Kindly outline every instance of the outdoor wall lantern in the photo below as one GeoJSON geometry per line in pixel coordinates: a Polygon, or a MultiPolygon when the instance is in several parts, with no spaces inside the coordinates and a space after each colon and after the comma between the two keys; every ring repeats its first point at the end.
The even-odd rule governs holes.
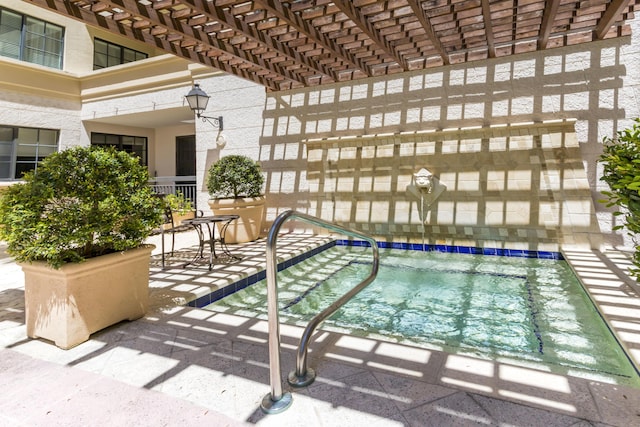
{"type": "Polygon", "coordinates": [[[199,84],[196,83],[186,96],[187,101],[191,110],[195,112],[198,118],[200,118],[204,121],[208,122],[221,131],[223,130],[223,116],[215,117],[210,117],[202,115],[207,106],[210,97],[200,88],[199,84]]]}
{"type": "Polygon", "coordinates": [[[218,135],[216,139],[216,144],[220,149],[225,147],[227,142],[225,137],[222,133],[223,129],[223,116],[211,117],[202,115],[202,113],[206,108],[210,98],[200,87],[196,82],[193,87],[185,97],[191,110],[195,112],[198,118],[202,118],[203,122],[208,122],[215,128],[219,129],[218,135]]]}

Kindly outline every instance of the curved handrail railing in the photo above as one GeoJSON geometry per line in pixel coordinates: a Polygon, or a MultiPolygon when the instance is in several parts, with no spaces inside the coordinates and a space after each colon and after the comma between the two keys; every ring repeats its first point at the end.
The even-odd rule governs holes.
{"type": "Polygon", "coordinates": [[[301,387],[310,384],[315,379],[315,373],[312,369],[308,368],[306,363],[308,347],[311,336],[318,325],[374,280],[377,274],[379,265],[379,254],[377,242],[371,237],[358,231],[353,230],[304,214],[289,210],[279,215],[271,226],[267,239],[266,248],[267,308],[268,312],[270,372],[271,392],[263,398],[261,406],[262,410],[267,413],[279,413],[291,406],[292,398],[290,393],[283,393],[280,360],[280,341],[277,284],[277,266],[276,245],[278,232],[285,222],[292,219],[298,219],[316,226],[320,227],[349,236],[361,238],[369,243],[373,250],[373,261],[370,275],[312,319],[306,327],[300,340],[296,363],[296,370],[289,375],[289,383],[294,386],[301,387]]]}

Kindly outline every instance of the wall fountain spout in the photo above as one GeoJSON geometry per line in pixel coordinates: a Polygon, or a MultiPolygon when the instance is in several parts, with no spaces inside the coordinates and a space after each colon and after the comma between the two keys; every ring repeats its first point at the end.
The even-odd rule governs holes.
{"type": "Polygon", "coordinates": [[[433,189],[433,174],[426,169],[422,167],[418,172],[414,174],[414,178],[415,186],[421,191],[419,192],[431,193],[433,189]]]}
{"type": "Polygon", "coordinates": [[[431,206],[447,187],[439,181],[431,172],[424,168],[421,168],[418,172],[414,174],[414,183],[406,187],[409,194],[421,200],[421,219],[424,223],[425,219],[422,214],[426,214],[426,209],[431,206]]]}
{"type": "Polygon", "coordinates": [[[407,192],[414,197],[418,198],[421,202],[418,206],[418,211],[422,226],[422,234],[423,246],[425,241],[425,224],[427,220],[427,213],[428,209],[444,191],[446,188],[431,172],[424,168],[421,168],[418,172],[414,174],[414,183],[408,186],[407,187],[407,192]]]}

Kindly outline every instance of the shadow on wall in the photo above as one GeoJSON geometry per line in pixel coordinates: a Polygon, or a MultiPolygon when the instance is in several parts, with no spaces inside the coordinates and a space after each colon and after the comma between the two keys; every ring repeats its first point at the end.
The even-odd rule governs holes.
{"type": "Polygon", "coordinates": [[[625,118],[623,80],[626,70],[619,60],[624,39],[559,49],[382,78],[311,89],[276,93],[267,97],[261,141],[261,163],[267,175],[268,209],[267,220],[273,220],[282,210],[295,209],[371,233],[383,239],[397,241],[420,241],[422,228],[415,199],[405,193],[414,173],[424,166],[448,188],[431,208],[425,225],[429,243],[555,250],[559,245],[599,247],[601,237],[597,214],[612,215],[595,204],[597,179],[596,160],[601,150],[599,135],[615,130],[619,121],[625,118]],[[575,134],[576,120],[586,128],[587,141],[578,141],[575,134]]]}

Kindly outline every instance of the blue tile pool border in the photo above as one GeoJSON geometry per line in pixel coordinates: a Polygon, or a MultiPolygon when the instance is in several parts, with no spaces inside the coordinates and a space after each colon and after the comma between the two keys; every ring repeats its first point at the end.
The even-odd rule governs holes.
{"type": "MultiPolygon", "coordinates": [[[[517,257],[561,260],[565,260],[560,252],[516,249],[487,248],[449,245],[440,245],[413,243],[393,242],[377,242],[379,248],[392,249],[410,250],[430,252],[432,251],[448,253],[471,254],[479,255],[498,256],[517,257]]],[[[357,240],[349,240],[344,239],[335,241],[337,246],[369,246],[369,242],[357,240]]]]}
{"type": "MultiPolygon", "coordinates": [[[[266,278],[266,270],[262,270],[233,283],[227,285],[207,295],[198,298],[186,304],[190,307],[201,308],[234,293],[258,282],[266,278]]],[[[287,260],[278,263],[277,271],[280,271],[303,261],[331,247],[336,246],[336,241],[331,241],[287,260]]]]}
{"type": "MultiPolygon", "coordinates": [[[[560,260],[564,260],[562,254],[558,252],[527,250],[471,247],[446,245],[439,245],[393,242],[377,242],[380,249],[395,249],[421,251],[433,251],[451,253],[483,255],[534,258],[560,260]]],[[[188,302],[187,307],[201,308],[258,282],[266,278],[266,270],[263,270],[233,283],[227,285],[209,294],[188,302]]],[[[277,269],[279,271],[283,270],[334,246],[370,246],[367,241],[339,239],[326,243],[306,252],[279,263],[277,269]]]]}

